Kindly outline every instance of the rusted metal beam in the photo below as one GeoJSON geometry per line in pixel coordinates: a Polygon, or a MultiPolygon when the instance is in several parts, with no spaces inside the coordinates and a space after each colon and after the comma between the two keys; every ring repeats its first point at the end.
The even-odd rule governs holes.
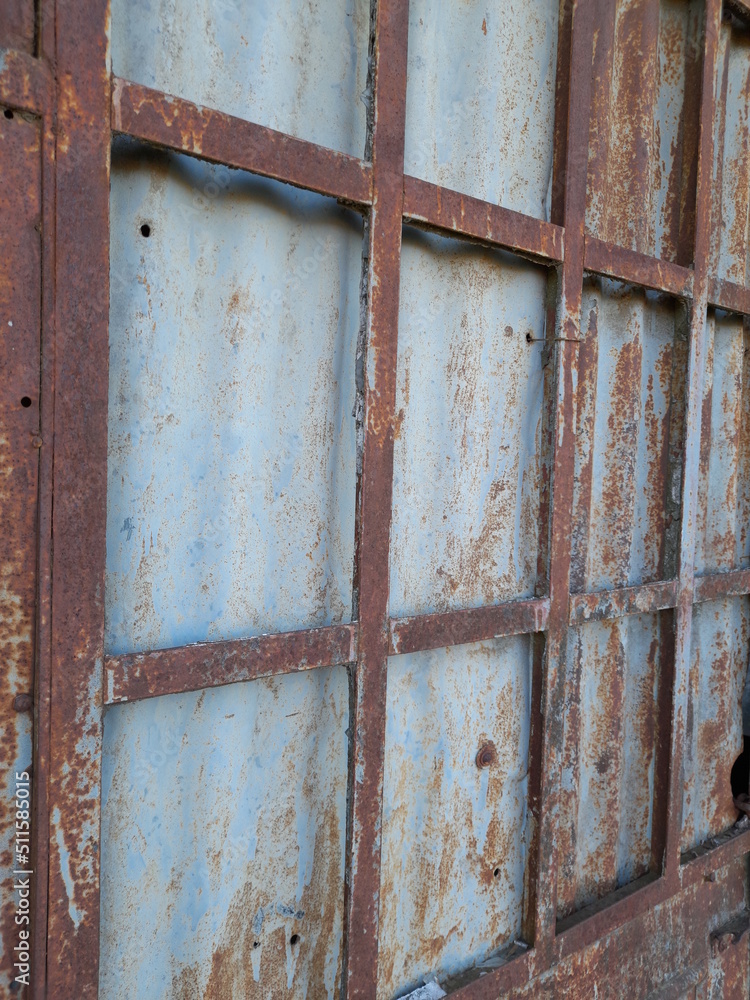
{"type": "Polygon", "coordinates": [[[679,877],[680,885],[684,887],[698,882],[732,862],[750,852],[750,829],[733,829],[714,839],[712,843],[698,846],[682,856],[679,877]]]}
{"type": "Polygon", "coordinates": [[[570,610],[570,625],[580,625],[586,622],[617,618],[637,614],[650,613],[674,607],[677,593],[677,581],[666,581],[591,593],[580,593],[571,595],[570,610]]]}
{"type": "Polygon", "coordinates": [[[731,281],[715,278],[710,281],[708,298],[709,304],[731,312],[750,316],[750,289],[731,281]]]}
{"type": "Polygon", "coordinates": [[[561,262],[564,254],[563,229],[558,226],[406,175],[404,179],[404,218],[408,221],[450,235],[464,236],[492,246],[510,249],[539,260],[555,263],[561,262]]]}
{"type": "Polygon", "coordinates": [[[726,572],[703,575],[695,578],[693,599],[694,603],[701,603],[731,597],[743,596],[750,593],[750,570],[736,570],[726,572]]]}
{"type": "Polygon", "coordinates": [[[107,67],[108,2],[100,0],[82,4],[68,0],[58,0],[56,9],[57,103],[55,254],[55,433],[51,633],[51,688],[49,768],[49,898],[47,952],[47,996],[94,999],[98,991],[100,814],[102,726],[101,692],[103,656],[107,459],[109,252],[109,77],[107,67]]]}
{"type": "Polygon", "coordinates": [[[390,653],[395,654],[409,653],[446,646],[469,643],[491,638],[543,631],[546,627],[549,610],[549,600],[544,598],[510,602],[494,606],[394,619],[390,620],[390,653]]]}
{"type": "Polygon", "coordinates": [[[722,13],[721,0],[707,0],[705,7],[705,42],[702,71],[698,165],[695,219],[694,284],[690,323],[687,400],[684,447],[682,501],[677,599],[675,617],[675,650],[671,737],[671,753],[665,860],[665,875],[674,885],[679,867],[684,784],[683,773],[683,747],[686,723],[690,664],[694,566],[701,452],[701,425],[706,353],[706,314],[708,302],[712,181],[715,98],[714,87],[718,40],[722,13]]]}
{"type": "Polygon", "coordinates": [[[262,677],[348,663],[355,658],[357,626],[341,625],[243,639],[200,643],[169,649],[106,657],[104,665],[104,704],[110,704],[225,685],[262,677]]]}
{"type": "Polygon", "coordinates": [[[47,64],[41,60],[22,52],[0,48],[0,104],[5,106],[41,116],[52,107],[54,80],[47,64]]]}
{"type": "Polygon", "coordinates": [[[369,143],[373,155],[373,196],[368,229],[368,247],[366,352],[364,362],[364,436],[357,525],[356,566],[360,623],[357,662],[352,675],[351,750],[349,764],[349,811],[347,827],[344,960],[344,991],[346,1000],[376,1000],[377,991],[382,798],[385,742],[387,660],[389,652],[388,614],[390,529],[392,506],[400,268],[403,201],[408,5],[400,0],[380,0],[374,11],[373,102],[369,143]]]}
{"type": "Polygon", "coordinates": [[[591,63],[594,39],[590,0],[574,0],[561,4],[560,45],[557,106],[568,126],[563,141],[565,154],[556,159],[555,171],[564,173],[564,185],[557,176],[552,185],[557,197],[552,207],[552,218],[562,218],[565,228],[565,259],[561,269],[556,324],[556,397],[550,549],[550,605],[545,662],[545,684],[539,849],[539,864],[536,887],[535,947],[543,961],[550,956],[554,938],[557,908],[558,834],[562,753],[564,738],[564,703],[569,615],[573,473],[575,461],[575,377],[578,361],[583,274],[586,173],[591,92],[591,63]]]}
{"type": "Polygon", "coordinates": [[[682,267],[668,261],[657,259],[594,237],[587,234],[585,240],[585,269],[590,272],[607,276],[619,280],[670,294],[682,298],[688,298],[692,295],[693,281],[693,273],[691,269],[682,267]]]}
{"type": "Polygon", "coordinates": [[[338,198],[354,205],[370,205],[372,193],[372,167],[361,160],[232,116],[220,111],[201,107],[188,101],[114,77],[111,98],[111,127],[114,132],[128,135],[150,143],[228,166],[246,170],[303,188],[338,198]]]}

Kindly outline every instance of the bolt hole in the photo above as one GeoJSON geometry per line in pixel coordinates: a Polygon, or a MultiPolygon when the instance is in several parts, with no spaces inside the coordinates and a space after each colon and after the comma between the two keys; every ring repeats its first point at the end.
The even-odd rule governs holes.
{"type": "Polygon", "coordinates": [[[291,937],[290,939],[290,943],[293,947],[299,943],[300,938],[298,934],[294,933],[291,937]]]}
{"type": "Polygon", "coordinates": [[[23,396],[21,399],[21,403],[22,407],[27,408],[31,406],[32,402],[31,398],[27,396],[23,396]]]}
{"type": "Polygon", "coordinates": [[[493,872],[493,874],[494,878],[498,878],[500,874],[500,868],[496,867],[493,872]]]}
{"type": "Polygon", "coordinates": [[[4,113],[4,117],[7,119],[12,120],[14,117],[14,112],[10,109],[5,109],[4,113]]]}
{"type": "Polygon", "coordinates": [[[141,224],[140,229],[141,235],[145,238],[149,237],[151,233],[151,227],[147,224],[141,224]]]}
{"type": "Polygon", "coordinates": [[[253,949],[258,949],[256,948],[260,947],[260,942],[256,940],[256,941],[253,942],[253,949]]]}
{"type": "Polygon", "coordinates": [[[533,338],[530,332],[526,332],[525,338],[527,343],[531,343],[533,338]]]}

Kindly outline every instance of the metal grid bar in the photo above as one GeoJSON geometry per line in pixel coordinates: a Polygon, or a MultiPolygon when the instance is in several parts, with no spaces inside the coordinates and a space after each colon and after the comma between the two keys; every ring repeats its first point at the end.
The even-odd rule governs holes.
{"type": "Polygon", "coordinates": [[[395,0],[380,0],[374,12],[373,91],[371,126],[373,197],[368,229],[367,276],[367,336],[365,362],[363,459],[359,493],[355,576],[360,610],[357,661],[353,672],[350,715],[349,806],[347,829],[344,958],[344,984],[347,1000],[375,1000],[377,989],[382,797],[385,746],[386,680],[389,645],[387,622],[389,591],[389,554],[392,499],[401,241],[402,228],[408,14],[408,4],[395,0]]]}
{"type": "Polygon", "coordinates": [[[52,107],[54,82],[48,65],[42,61],[22,52],[0,48],[0,103],[24,111],[41,116],[52,107]]]}
{"type": "Polygon", "coordinates": [[[585,238],[585,267],[587,271],[600,274],[683,298],[690,298],[692,294],[693,280],[692,270],[667,261],[645,255],[591,236],[587,234],[585,238]]]}
{"type": "Polygon", "coordinates": [[[670,764],[665,871],[667,878],[673,881],[679,869],[683,787],[683,746],[686,721],[690,660],[694,567],[701,441],[702,396],[706,359],[705,325],[708,301],[711,210],[711,188],[713,165],[713,131],[715,104],[714,81],[722,7],[721,0],[705,0],[705,44],[703,56],[699,133],[698,167],[695,218],[694,269],[694,296],[691,309],[686,418],[684,446],[683,478],[677,602],[675,614],[675,646],[670,764]]]}
{"type": "Polygon", "coordinates": [[[58,85],[56,142],[54,479],[51,631],[51,695],[48,791],[49,885],[47,952],[47,992],[49,996],[92,998],[97,996],[99,952],[99,859],[102,726],[101,693],[103,652],[108,382],[109,232],[109,77],[106,66],[108,5],[105,0],[82,4],[69,0],[57,0],[56,47],[58,85]]]}
{"type": "Polygon", "coordinates": [[[731,281],[714,278],[710,281],[708,299],[709,304],[742,315],[750,315],[750,289],[731,281]]]}
{"type": "Polygon", "coordinates": [[[616,589],[602,592],[582,593],[571,595],[570,610],[570,625],[579,625],[593,621],[609,620],[626,616],[654,612],[674,607],[676,602],[677,588],[677,581],[666,581],[616,589]]]}

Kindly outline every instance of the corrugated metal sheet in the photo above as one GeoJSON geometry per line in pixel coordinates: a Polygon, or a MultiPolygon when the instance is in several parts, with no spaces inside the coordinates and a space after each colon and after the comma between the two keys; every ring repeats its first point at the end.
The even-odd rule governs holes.
{"type": "Polygon", "coordinates": [[[528,635],[395,657],[389,661],[381,877],[380,947],[378,999],[390,1000],[432,978],[455,974],[482,961],[496,950],[520,937],[532,825],[528,811],[532,652],[528,635]],[[488,766],[479,768],[476,754],[489,747],[488,766]]]}
{"type": "Polygon", "coordinates": [[[106,647],[116,653],[346,621],[351,618],[355,496],[355,353],[359,326],[362,225],[359,217],[318,196],[180,156],[145,152],[142,147],[117,145],[112,163],[112,215],[106,647]]]}
{"type": "Polygon", "coordinates": [[[392,615],[409,615],[490,604],[535,593],[539,537],[543,384],[542,350],[546,315],[546,271],[520,259],[407,229],[403,238],[397,400],[390,572],[390,610],[392,615]]]}
{"type": "Polygon", "coordinates": [[[105,719],[103,762],[101,974],[99,997],[114,1000],[147,997],[151,1000],[226,1000],[237,997],[332,1000],[340,995],[346,813],[348,674],[343,666],[110,708],[105,719]]]}
{"type": "Polygon", "coordinates": [[[558,2],[547,0],[530,4],[522,0],[511,0],[494,9],[475,0],[454,4],[428,0],[413,0],[409,5],[409,41],[406,110],[405,172],[425,180],[543,219],[549,218],[549,189],[551,185],[558,20],[558,2]]]}
{"type": "Polygon", "coordinates": [[[117,75],[266,126],[360,157],[364,154],[366,132],[368,47],[370,13],[368,0],[302,0],[255,0],[251,3],[228,0],[113,0],[111,22],[112,67],[117,75]]]}
{"type": "Polygon", "coordinates": [[[683,801],[682,849],[686,850],[728,829],[738,817],[732,800],[731,770],[742,749],[742,717],[741,704],[750,650],[750,599],[744,597],[700,604],[693,609],[690,681],[686,734],[685,783],[683,801]]]}

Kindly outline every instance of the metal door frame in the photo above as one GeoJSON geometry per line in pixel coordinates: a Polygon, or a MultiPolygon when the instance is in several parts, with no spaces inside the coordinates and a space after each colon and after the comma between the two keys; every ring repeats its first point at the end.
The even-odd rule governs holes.
{"type": "MultiPolygon", "coordinates": [[[[351,663],[353,717],[346,861],[344,982],[348,999],[375,1000],[376,984],[387,662],[390,655],[517,634],[544,634],[544,661],[537,660],[531,755],[540,777],[532,806],[540,827],[535,849],[530,951],[460,990],[461,998],[494,997],[539,975],[560,961],[750,851],[750,831],[726,837],[717,845],[681,859],[682,764],[687,704],[692,608],[696,602],[750,593],[750,570],[694,577],[703,377],[706,361],[704,322],[709,304],[750,317],[750,290],[709,274],[715,69],[722,0],[706,0],[693,264],[691,269],[603,242],[584,233],[595,0],[562,0],[559,32],[552,222],[544,222],[403,174],[409,0],[378,0],[373,18],[373,93],[366,157],[362,161],[109,75],[107,0],[45,0],[41,6],[36,57],[8,50],[0,62],[0,104],[38,116],[42,124],[44,245],[42,322],[39,587],[35,696],[35,875],[33,996],[94,998],[98,991],[102,716],[106,705],[329,665],[351,663]],[[107,440],[109,261],[109,157],[113,132],[341,199],[368,220],[367,349],[363,470],[358,482],[355,577],[361,614],[351,624],[121,656],[103,654],[107,440]],[[522,254],[557,271],[556,321],[547,325],[555,362],[551,477],[540,532],[550,568],[537,598],[468,610],[390,620],[388,603],[401,235],[405,222],[522,254]],[[584,270],[683,298],[690,306],[689,362],[679,565],[676,579],[591,594],[570,594],[576,378],[582,378],[580,314],[584,270]],[[566,644],[569,625],[674,608],[675,636],[668,799],[662,869],[560,925],[556,918],[557,825],[560,791],[566,644]]],[[[750,3],[731,0],[732,11],[750,20],[750,3]]]]}

